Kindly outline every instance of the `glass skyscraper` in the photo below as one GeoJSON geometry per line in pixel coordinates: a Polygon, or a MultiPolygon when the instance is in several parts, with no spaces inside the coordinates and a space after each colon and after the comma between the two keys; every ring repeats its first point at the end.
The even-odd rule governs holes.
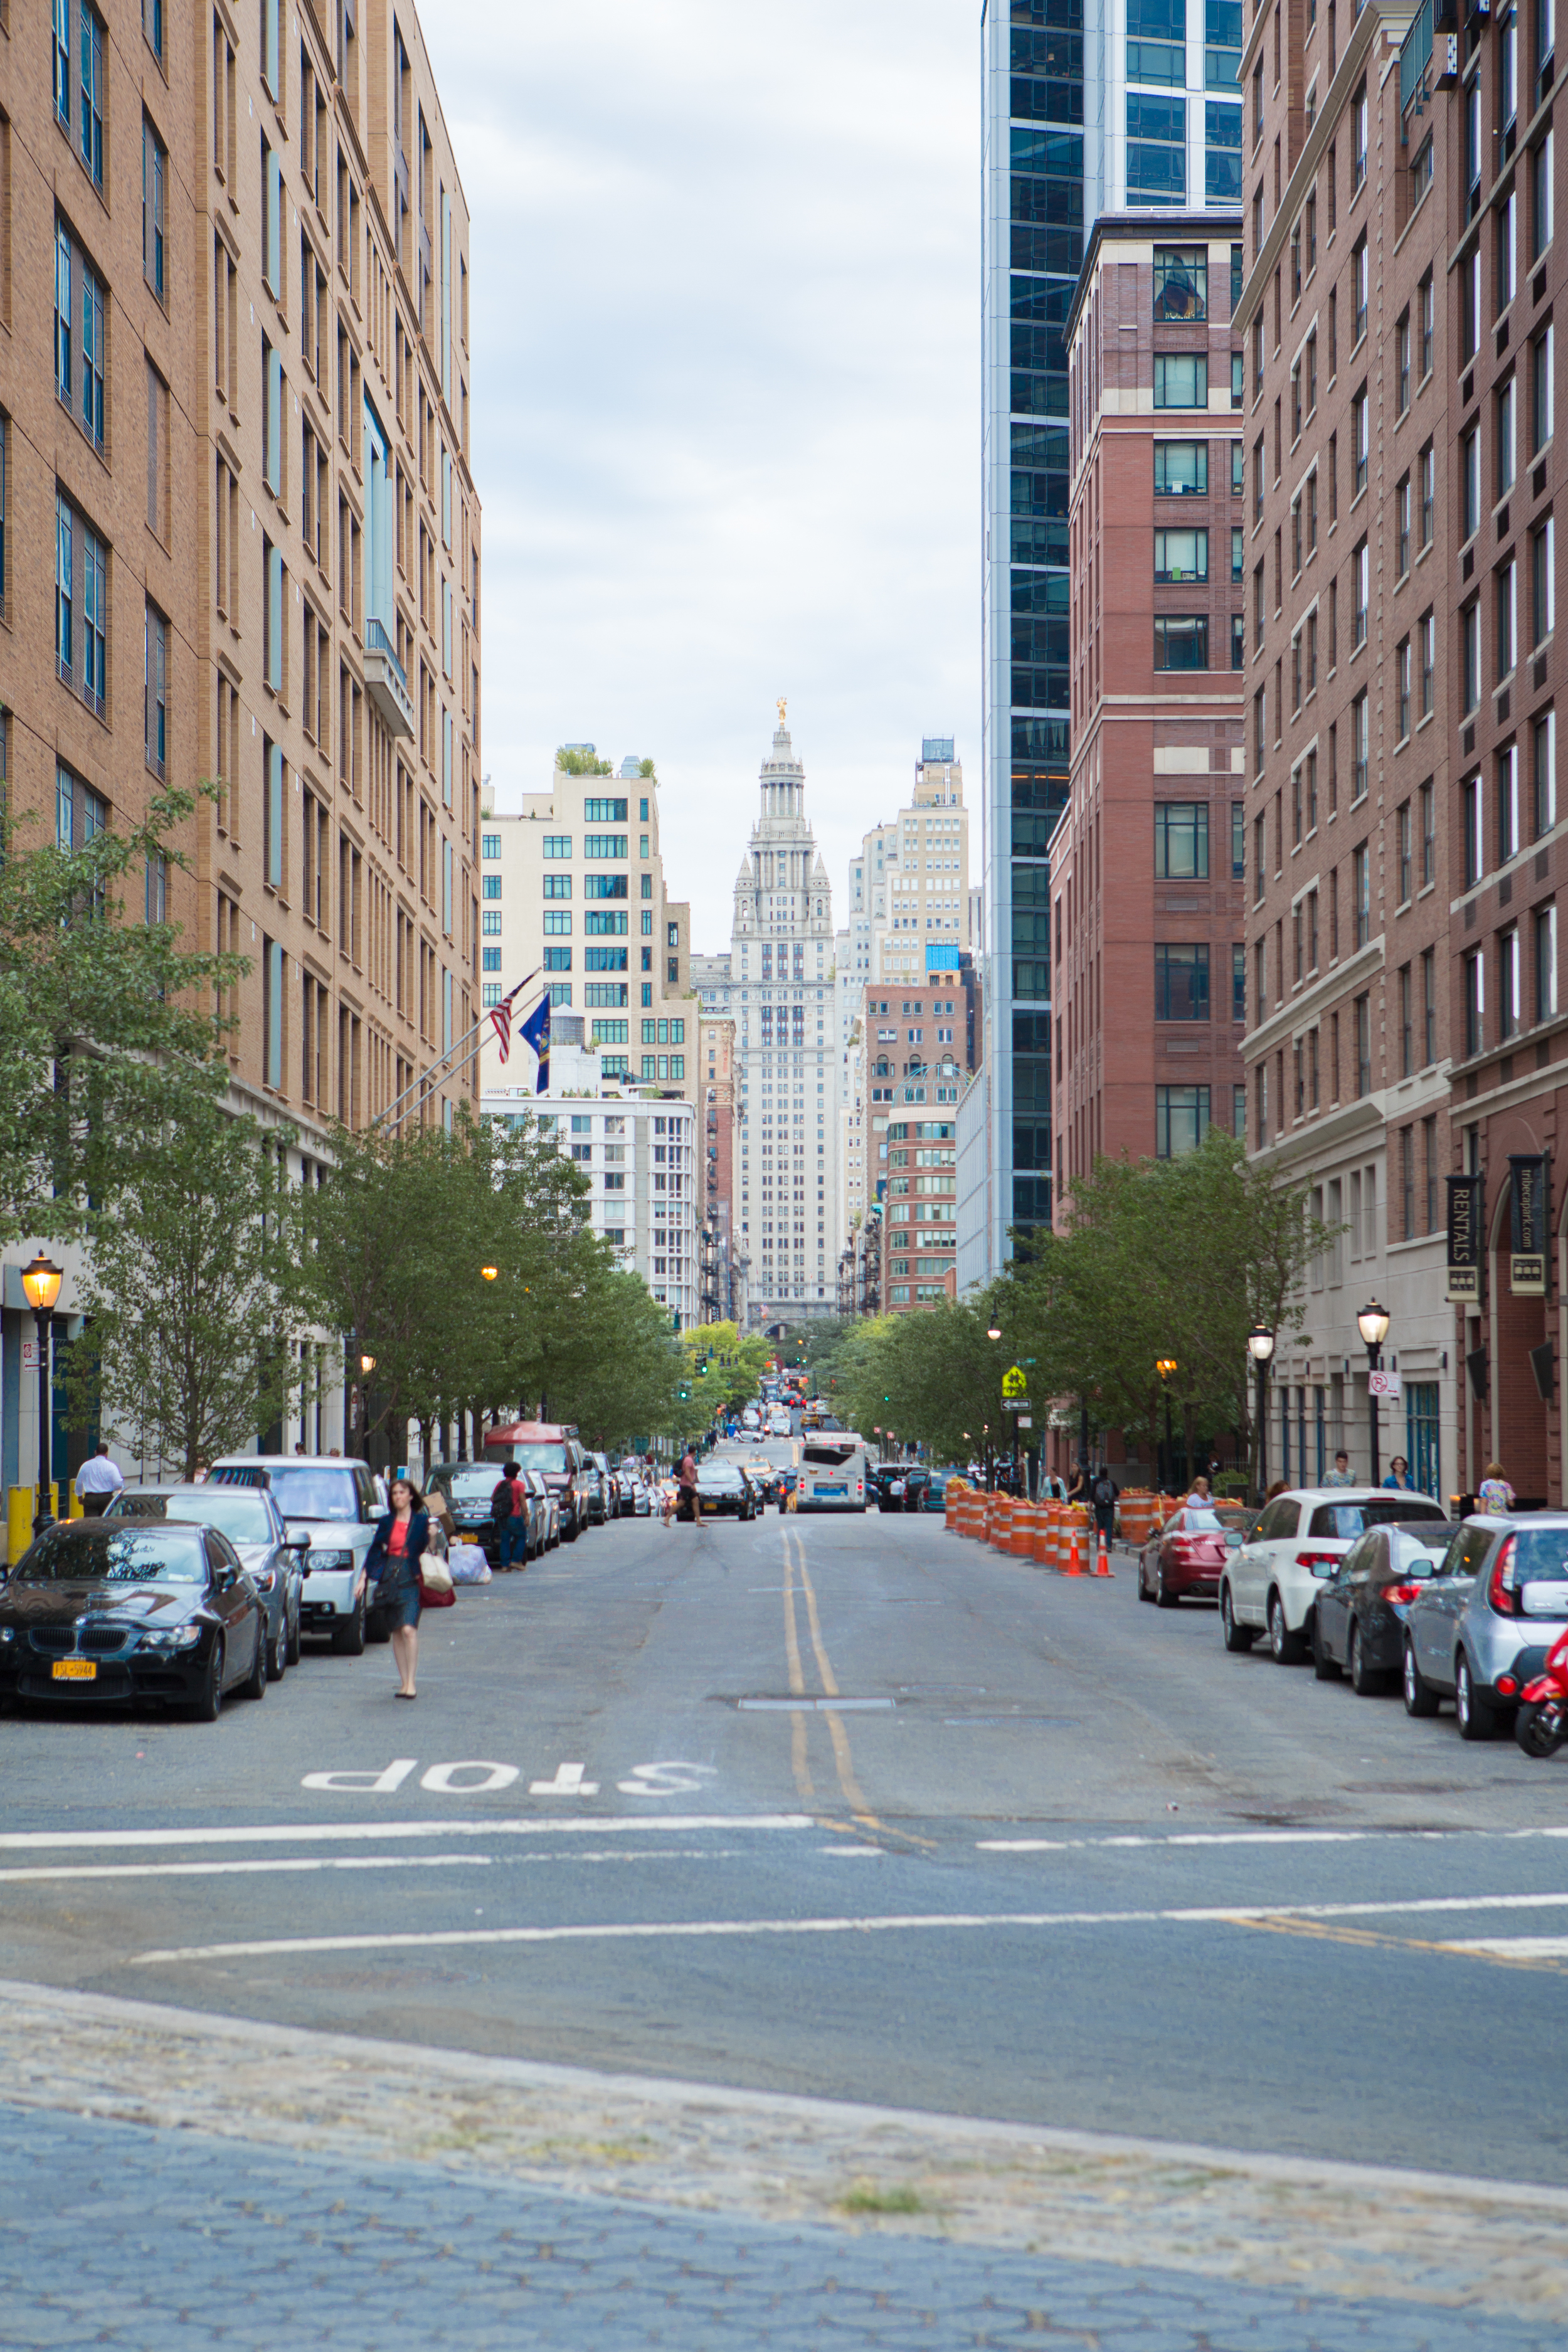
{"type": "MultiPolygon", "coordinates": [[[[1086,228],[1105,210],[1239,202],[1241,0],[987,0],[984,19],[984,883],[987,929],[988,1208],[983,1270],[994,1273],[1009,1255],[1008,1229],[1048,1224],[1051,1216],[1049,835],[1067,801],[1068,764],[1068,375],[1063,333],[1084,251],[1086,228]]],[[[977,1273],[976,1236],[960,1234],[963,1281],[977,1273]]]]}

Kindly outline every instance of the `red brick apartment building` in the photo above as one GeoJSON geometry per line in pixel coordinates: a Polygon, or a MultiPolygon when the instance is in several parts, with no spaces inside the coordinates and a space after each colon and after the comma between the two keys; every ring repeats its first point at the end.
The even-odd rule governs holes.
{"type": "Polygon", "coordinates": [[[879,1152],[875,1197],[880,1207],[880,1311],[897,1314],[931,1306],[952,1294],[956,1244],[956,1103],[964,1083],[976,1067],[983,1033],[980,981],[968,959],[960,969],[928,971],[924,986],[910,987],[884,981],[865,992],[861,1071],[874,1114],[879,1152]]]}
{"type": "Polygon", "coordinates": [[[1100,1155],[1169,1156],[1194,1148],[1213,1121],[1232,1131],[1243,1119],[1245,982],[1243,675],[1244,452],[1230,314],[1241,280],[1240,217],[1213,210],[1104,216],[1095,224],[1068,322],[1072,588],[1072,758],[1068,803],[1051,842],[1057,1214],[1068,1207],[1072,1181],[1100,1155]]]}
{"type": "Polygon", "coordinates": [[[1358,1477],[1369,1470],[1368,1363],[1356,1313],[1374,1300],[1392,1317],[1383,1360],[1402,1375],[1402,1400],[1382,1409],[1381,1457],[1406,1454],[1418,1485],[1445,1496],[1474,1482],[1453,1313],[1446,1300],[1446,1176],[1455,1164],[1448,1117],[1456,982],[1449,948],[1459,653],[1456,582],[1500,561],[1490,501],[1484,532],[1461,559],[1456,540],[1455,441],[1461,424],[1459,278],[1451,264],[1464,214],[1452,136],[1459,119],[1445,91],[1447,37],[1434,47],[1430,11],[1279,0],[1252,13],[1240,71],[1247,105],[1247,276],[1236,320],[1246,346],[1247,812],[1250,1131],[1253,1152],[1283,1180],[1302,1183],[1337,1237],[1311,1268],[1305,1343],[1281,1339],[1275,1361],[1271,1472],[1315,1479],[1343,1443],[1358,1477]]]}

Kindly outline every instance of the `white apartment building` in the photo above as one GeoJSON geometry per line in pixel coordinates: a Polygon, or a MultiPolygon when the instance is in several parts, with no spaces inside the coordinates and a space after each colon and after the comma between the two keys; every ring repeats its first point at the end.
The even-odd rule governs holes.
{"type": "Polygon", "coordinates": [[[531,1081],[483,1088],[480,1112],[513,1124],[532,1117],[553,1128],[561,1150],[579,1167],[591,1184],[589,1209],[593,1229],[620,1254],[624,1265],[641,1276],[655,1299],[689,1328],[700,1322],[698,1235],[701,1185],[696,1108],[678,1097],[645,1094],[606,1068],[610,1057],[582,1045],[583,1016],[552,1013],[551,1090],[536,1096],[531,1081]]]}
{"type": "MultiPolygon", "coordinates": [[[[514,1003],[514,1024],[548,984],[554,1013],[582,1013],[586,1042],[601,1047],[603,1076],[688,1093],[694,1087],[695,1005],[689,1001],[689,906],[668,898],[659,838],[658,785],[652,762],[629,755],[614,776],[590,743],[562,747],[547,793],[524,793],[519,812],[497,812],[489,797],[480,803],[480,1000],[489,1008],[529,973],[541,975],[514,1003]]],[[[502,1064],[494,1033],[486,1028],[479,1062],[483,1091],[513,1083],[514,1066],[502,1064]]]]}

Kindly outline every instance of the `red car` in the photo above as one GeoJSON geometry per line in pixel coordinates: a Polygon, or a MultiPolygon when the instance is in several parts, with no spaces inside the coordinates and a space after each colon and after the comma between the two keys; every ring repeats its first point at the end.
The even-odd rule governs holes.
{"type": "Polygon", "coordinates": [[[1216,1600],[1226,1554],[1245,1542],[1250,1514],[1239,1507],[1222,1504],[1208,1507],[1183,1505],[1145,1544],[1139,1558],[1138,1599],[1173,1608],[1184,1596],[1216,1600]]]}

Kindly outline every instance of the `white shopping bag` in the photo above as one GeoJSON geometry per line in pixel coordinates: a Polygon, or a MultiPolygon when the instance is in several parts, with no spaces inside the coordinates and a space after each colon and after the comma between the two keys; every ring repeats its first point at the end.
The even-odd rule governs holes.
{"type": "Polygon", "coordinates": [[[451,1543],[448,1553],[448,1565],[454,1584],[480,1584],[492,1580],[492,1574],[482,1546],[460,1543],[451,1543]]]}

